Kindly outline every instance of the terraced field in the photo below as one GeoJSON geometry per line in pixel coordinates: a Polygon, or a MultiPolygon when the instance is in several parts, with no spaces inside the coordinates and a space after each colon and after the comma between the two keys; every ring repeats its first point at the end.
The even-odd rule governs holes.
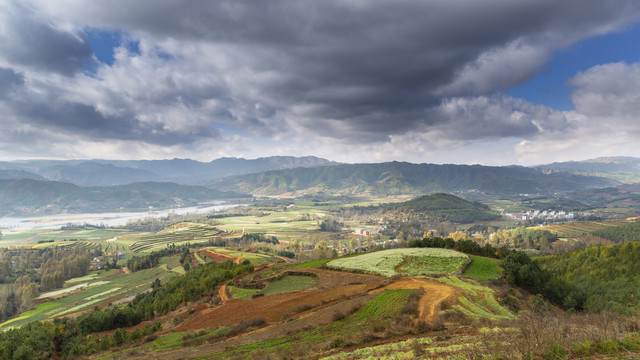
{"type": "Polygon", "coordinates": [[[391,276],[400,274],[409,275],[451,274],[456,272],[464,266],[471,259],[467,255],[451,250],[435,248],[408,248],[404,249],[397,249],[385,250],[366,254],[355,257],[347,257],[334,260],[327,263],[327,267],[346,270],[361,271],[386,276],[391,276]]]}
{"type": "Polygon", "coordinates": [[[537,227],[534,229],[547,230],[557,235],[562,238],[571,239],[578,239],[593,232],[610,227],[622,225],[629,222],[621,219],[619,220],[588,221],[582,222],[577,222],[565,224],[558,224],[541,227],[537,227]]]}
{"type": "Polygon", "coordinates": [[[116,304],[131,301],[135,295],[150,288],[152,282],[157,278],[164,282],[173,277],[178,275],[178,273],[167,269],[166,262],[171,261],[178,263],[179,254],[170,259],[165,257],[161,261],[161,266],[151,269],[143,270],[126,275],[122,270],[98,271],[84,277],[67,280],[65,288],[42,294],[39,299],[44,300],[34,310],[23,313],[18,317],[10,320],[0,325],[0,330],[21,326],[29,322],[48,319],[59,316],[72,314],[79,311],[83,311],[110,303],[116,304]]]}
{"type": "Polygon", "coordinates": [[[222,233],[218,229],[201,224],[187,223],[182,223],[177,227],[169,228],[155,233],[136,236],[138,238],[128,246],[132,252],[137,253],[165,248],[167,245],[172,244],[178,245],[189,242],[190,243],[205,242],[216,238],[222,233]]]}

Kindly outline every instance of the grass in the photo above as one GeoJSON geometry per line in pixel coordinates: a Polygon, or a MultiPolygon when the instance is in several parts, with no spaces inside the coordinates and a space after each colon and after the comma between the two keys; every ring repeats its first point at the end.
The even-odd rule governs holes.
{"type": "Polygon", "coordinates": [[[292,269],[310,268],[314,267],[318,267],[323,265],[327,263],[333,259],[323,259],[321,260],[315,260],[293,265],[282,269],[276,269],[272,270],[262,273],[261,277],[266,277],[271,274],[282,271],[292,269]]]}
{"type": "Polygon", "coordinates": [[[337,259],[329,262],[327,266],[340,269],[361,271],[389,277],[400,273],[404,273],[409,275],[428,274],[450,274],[455,272],[466,263],[469,259],[467,255],[452,250],[435,248],[407,248],[403,249],[393,249],[364,254],[356,257],[346,257],[337,259]]]}
{"type": "Polygon", "coordinates": [[[371,300],[353,315],[353,318],[359,320],[366,321],[373,318],[379,318],[391,316],[397,314],[403,307],[406,303],[410,294],[417,290],[401,289],[396,290],[386,290],[371,300]]]}
{"type": "Polygon", "coordinates": [[[18,327],[30,322],[49,319],[56,316],[90,308],[111,302],[115,300],[135,295],[150,288],[152,282],[157,278],[164,282],[168,279],[177,275],[175,272],[164,270],[160,267],[143,270],[126,275],[118,270],[104,272],[98,277],[93,277],[91,273],[87,280],[70,287],[43,294],[47,296],[54,294],[59,297],[55,300],[42,303],[36,309],[22,314],[18,317],[0,325],[0,331],[10,327],[18,327]]]}
{"type": "Polygon", "coordinates": [[[1,324],[0,323],[0,327],[5,327],[5,326],[18,321],[23,320],[28,318],[45,312],[60,305],[60,303],[56,302],[46,302],[38,305],[36,309],[32,310],[22,313],[19,317],[11,319],[1,324]]]}
{"type": "Polygon", "coordinates": [[[342,336],[359,333],[370,330],[376,321],[380,322],[399,313],[405,305],[410,294],[417,290],[398,289],[400,290],[388,290],[381,293],[372,299],[356,312],[344,319],[320,326],[314,329],[287,336],[232,348],[223,352],[201,356],[195,359],[208,359],[245,358],[253,356],[258,352],[274,353],[278,349],[283,350],[295,348],[303,348],[309,351],[336,336],[342,336]]]}
{"type": "Polygon", "coordinates": [[[315,277],[310,276],[292,275],[287,275],[277,280],[269,282],[266,289],[262,292],[266,295],[269,295],[288,292],[297,291],[303,290],[315,286],[319,280],[315,277]]]}
{"type": "Polygon", "coordinates": [[[368,359],[367,360],[381,359],[388,360],[411,359],[420,358],[439,359],[468,359],[468,355],[463,353],[455,354],[461,350],[478,345],[480,344],[472,342],[473,337],[464,336],[457,339],[463,343],[446,346],[436,346],[430,347],[435,341],[431,338],[413,338],[408,340],[392,343],[362,348],[349,352],[345,352],[322,358],[320,360],[368,359]],[[415,351],[416,346],[423,349],[424,354],[421,356],[416,356],[415,351]],[[445,354],[445,357],[439,357],[438,354],[445,354]]]}
{"type": "Polygon", "coordinates": [[[413,276],[435,274],[444,273],[449,274],[457,272],[463,265],[467,263],[468,259],[463,257],[424,257],[408,256],[410,257],[405,257],[402,263],[395,268],[396,272],[400,274],[413,276]]]}
{"type": "Polygon", "coordinates": [[[460,289],[464,291],[464,295],[458,298],[460,304],[452,305],[453,309],[469,317],[480,319],[480,318],[492,320],[512,319],[515,315],[499,304],[494,295],[494,290],[486,286],[484,286],[471,279],[463,280],[457,277],[450,276],[446,277],[434,278],[434,280],[441,282],[460,289]]]}
{"type": "Polygon", "coordinates": [[[246,289],[233,286],[229,286],[228,289],[230,296],[235,299],[250,300],[251,300],[253,295],[260,292],[260,289],[246,289]]]}
{"type": "Polygon", "coordinates": [[[469,266],[462,274],[469,277],[486,281],[486,280],[493,279],[500,277],[501,271],[498,260],[478,256],[472,255],[468,255],[472,258],[472,262],[469,266]]]}

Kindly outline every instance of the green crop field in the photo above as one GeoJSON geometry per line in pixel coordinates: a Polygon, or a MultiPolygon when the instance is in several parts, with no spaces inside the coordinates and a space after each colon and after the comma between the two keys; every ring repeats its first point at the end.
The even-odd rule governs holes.
{"type": "Polygon", "coordinates": [[[454,311],[476,319],[500,320],[507,319],[512,319],[515,315],[501,305],[495,298],[495,291],[472,280],[463,280],[457,277],[451,276],[447,277],[433,278],[438,281],[457,288],[463,291],[465,295],[458,298],[459,304],[453,305],[449,311],[454,311]]]}
{"type": "Polygon", "coordinates": [[[392,276],[398,274],[414,275],[443,274],[451,274],[456,272],[465,264],[469,261],[469,256],[452,250],[433,248],[408,248],[406,249],[397,249],[385,250],[353,257],[347,257],[334,260],[327,263],[327,266],[340,269],[362,271],[387,276],[392,276]]]}
{"type": "Polygon", "coordinates": [[[498,260],[472,255],[468,255],[472,258],[472,262],[463,273],[464,276],[466,276],[477,279],[485,280],[492,279],[500,277],[501,273],[498,260]]]}
{"type": "Polygon", "coordinates": [[[576,222],[564,224],[558,224],[535,228],[539,230],[547,230],[558,235],[559,237],[568,238],[578,238],[589,234],[596,231],[615,226],[623,225],[629,222],[625,220],[608,220],[604,221],[594,221],[576,222]]]}
{"type": "Polygon", "coordinates": [[[95,242],[131,234],[131,230],[121,229],[112,229],[108,230],[95,228],[85,228],[76,230],[61,230],[49,229],[45,230],[37,229],[31,230],[7,231],[3,231],[2,239],[0,242],[0,246],[5,247],[30,246],[41,248],[49,246],[71,244],[76,241],[95,242]]]}
{"type": "Polygon", "coordinates": [[[216,238],[221,234],[218,229],[206,225],[191,223],[181,223],[179,227],[171,227],[155,233],[138,235],[133,240],[129,246],[130,250],[135,253],[162,249],[171,244],[179,245],[185,243],[192,243],[205,242],[216,238]]]}
{"type": "Polygon", "coordinates": [[[262,292],[266,295],[303,290],[315,286],[319,280],[315,277],[309,276],[291,275],[287,275],[279,279],[268,282],[267,288],[262,292]]]}
{"type": "Polygon", "coordinates": [[[218,359],[235,358],[250,358],[253,353],[258,350],[268,353],[274,353],[277,348],[291,348],[295,347],[306,348],[324,342],[329,338],[340,337],[372,328],[376,322],[382,322],[389,321],[389,318],[399,313],[406,303],[410,294],[417,290],[400,290],[388,290],[381,293],[369,301],[357,311],[344,319],[320,326],[310,330],[287,336],[232,348],[219,353],[210,354],[196,359],[207,359],[214,358],[218,359]]]}
{"type": "MultiPolygon", "coordinates": [[[[164,270],[161,266],[150,269],[143,270],[129,274],[125,274],[119,270],[113,270],[105,272],[94,272],[85,277],[72,279],[66,282],[67,287],[41,295],[40,298],[54,298],[42,303],[34,310],[23,313],[18,317],[10,320],[0,325],[0,330],[21,326],[32,321],[45,320],[58,316],[67,315],[78,310],[85,310],[108,303],[112,303],[120,299],[134,296],[150,288],[152,282],[157,278],[164,282],[178,274],[178,273],[166,270],[166,262],[170,260],[165,257],[162,261],[165,266],[164,270]]],[[[179,254],[173,257],[179,258],[179,254]]]]}

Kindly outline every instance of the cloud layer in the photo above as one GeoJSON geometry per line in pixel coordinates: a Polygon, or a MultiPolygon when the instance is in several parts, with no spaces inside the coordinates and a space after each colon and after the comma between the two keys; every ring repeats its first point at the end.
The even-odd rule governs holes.
{"type": "Polygon", "coordinates": [[[640,6],[633,0],[599,1],[402,1],[192,1],[188,3],[167,0],[111,1],[32,0],[24,2],[0,0],[0,109],[5,116],[0,120],[8,131],[0,135],[0,153],[5,157],[148,157],[187,156],[204,159],[226,155],[314,154],[344,161],[390,160],[447,161],[444,152],[459,147],[461,158],[471,153],[463,148],[498,142],[519,148],[561,139],[576,139],[594,131],[602,119],[628,125],[640,90],[631,79],[638,74],[637,65],[609,64],[576,75],[568,84],[574,87],[572,98],[577,108],[568,114],[504,95],[504,91],[531,79],[556,52],[586,38],[619,30],[640,20],[640,6]],[[88,35],[93,30],[113,32],[122,40],[115,48],[113,65],[101,64],[93,54],[88,35]],[[613,78],[628,79],[621,83],[606,80],[613,78]]]}

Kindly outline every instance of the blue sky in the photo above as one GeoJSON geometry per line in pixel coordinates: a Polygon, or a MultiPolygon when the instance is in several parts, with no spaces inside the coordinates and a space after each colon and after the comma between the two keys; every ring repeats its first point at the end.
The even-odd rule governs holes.
{"type": "Polygon", "coordinates": [[[204,161],[231,156],[252,158],[275,155],[312,155],[342,162],[398,161],[498,165],[516,164],[525,165],[617,155],[639,156],[640,70],[640,3],[634,0],[537,0],[381,1],[371,2],[349,1],[274,0],[267,2],[236,0],[182,2],[146,0],[136,1],[0,0],[0,123],[6,131],[0,134],[0,160],[35,159],[139,159],[190,158],[204,161]]]}
{"type": "Polygon", "coordinates": [[[535,103],[544,105],[561,110],[573,110],[574,106],[569,97],[571,87],[567,85],[566,81],[577,73],[587,70],[596,65],[618,62],[634,63],[640,61],[640,25],[635,24],[619,31],[582,40],[566,49],[561,49],[556,51],[552,60],[543,66],[535,77],[520,86],[512,88],[508,92],[511,96],[523,98],[535,103]]]}

